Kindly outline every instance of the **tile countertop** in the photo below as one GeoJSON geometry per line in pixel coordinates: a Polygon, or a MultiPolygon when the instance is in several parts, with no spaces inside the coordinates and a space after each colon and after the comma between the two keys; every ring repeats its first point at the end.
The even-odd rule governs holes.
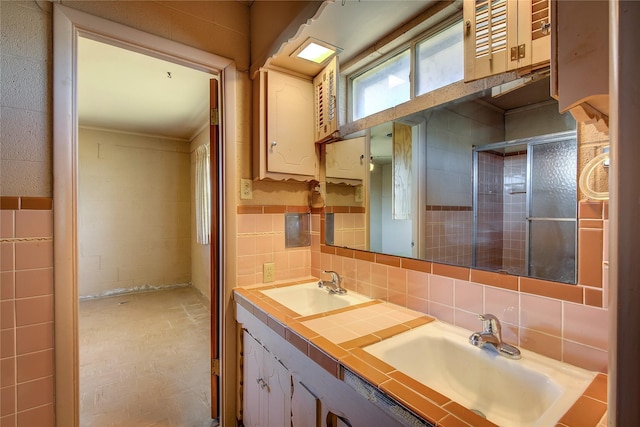
{"type": "MultiPolygon", "coordinates": [[[[376,300],[316,315],[302,316],[263,294],[260,290],[303,283],[319,279],[308,279],[278,284],[234,288],[235,301],[327,371],[342,380],[345,368],[353,372],[435,426],[450,427],[472,426],[483,427],[497,426],[439,393],[420,383],[361,349],[366,346],[433,321],[433,317],[393,304],[376,300]]],[[[606,424],[607,394],[607,375],[598,374],[584,393],[558,423],[557,427],[595,427],[606,424]]]]}

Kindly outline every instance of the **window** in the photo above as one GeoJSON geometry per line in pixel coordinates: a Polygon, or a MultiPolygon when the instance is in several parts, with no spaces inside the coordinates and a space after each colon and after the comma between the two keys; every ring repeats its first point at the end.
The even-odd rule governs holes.
{"type": "Polygon", "coordinates": [[[197,243],[205,245],[210,243],[210,203],[211,205],[210,177],[209,145],[205,144],[197,147],[195,151],[196,160],[195,167],[195,192],[196,214],[196,237],[197,243]]]}
{"type": "Polygon", "coordinates": [[[416,95],[421,95],[463,79],[464,66],[463,61],[463,33],[460,20],[454,24],[426,39],[416,44],[416,73],[417,77],[416,88],[416,95]]]}
{"type": "Polygon", "coordinates": [[[416,97],[462,80],[464,76],[464,60],[462,20],[456,19],[455,23],[439,28],[418,42],[414,41],[402,51],[384,59],[383,61],[350,79],[350,89],[352,120],[357,120],[408,101],[416,97]]]}
{"type": "Polygon", "coordinates": [[[410,100],[410,50],[407,49],[373,68],[355,77],[352,81],[352,92],[354,101],[353,116],[354,120],[367,116],[410,100]]]}

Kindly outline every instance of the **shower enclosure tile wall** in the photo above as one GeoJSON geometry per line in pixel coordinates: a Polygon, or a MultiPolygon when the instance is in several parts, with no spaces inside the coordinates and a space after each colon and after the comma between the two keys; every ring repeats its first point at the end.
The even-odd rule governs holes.
{"type": "Polygon", "coordinates": [[[504,162],[504,158],[502,154],[490,151],[478,153],[477,211],[476,259],[475,267],[496,270],[503,269],[503,233],[502,228],[504,215],[503,208],[504,162]]]}

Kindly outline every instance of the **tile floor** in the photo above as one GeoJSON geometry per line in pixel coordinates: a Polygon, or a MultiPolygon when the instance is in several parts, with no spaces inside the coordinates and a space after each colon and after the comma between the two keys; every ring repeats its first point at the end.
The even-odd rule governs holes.
{"type": "Polygon", "coordinates": [[[192,286],[81,301],[79,328],[80,354],[80,426],[85,427],[206,427],[217,425],[210,417],[210,383],[209,370],[210,314],[207,300],[196,290],[192,286]]]}

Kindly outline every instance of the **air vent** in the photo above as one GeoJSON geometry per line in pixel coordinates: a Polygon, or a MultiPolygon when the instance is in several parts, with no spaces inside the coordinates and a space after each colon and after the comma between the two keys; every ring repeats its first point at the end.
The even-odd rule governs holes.
{"type": "Polygon", "coordinates": [[[337,85],[336,81],[337,71],[337,59],[334,57],[324,70],[315,77],[313,82],[315,94],[315,136],[316,142],[323,142],[335,138],[338,130],[337,111],[337,85]]]}
{"type": "Polygon", "coordinates": [[[479,58],[507,50],[507,0],[477,0],[475,7],[475,57],[479,58]]]}

